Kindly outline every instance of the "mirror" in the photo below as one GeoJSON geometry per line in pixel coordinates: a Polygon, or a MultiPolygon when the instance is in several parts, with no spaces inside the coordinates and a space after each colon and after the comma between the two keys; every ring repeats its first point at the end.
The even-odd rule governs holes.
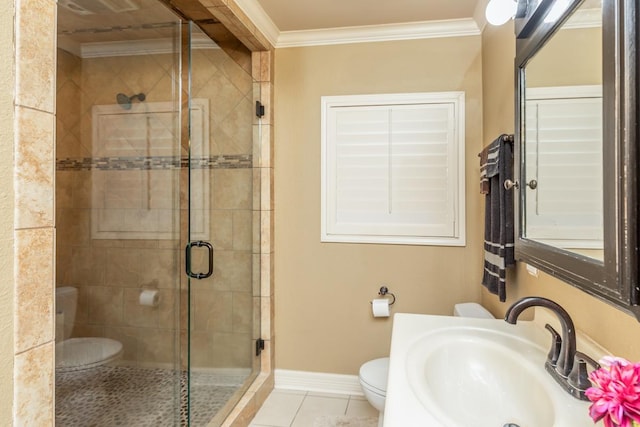
{"type": "Polygon", "coordinates": [[[527,238],[603,261],[603,177],[602,52],[602,17],[601,0],[585,0],[534,55],[525,67],[524,111],[526,123],[524,161],[524,213],[523,236],[527,238]]]}
{"type": "Polygon", "coordinates": [[[517,86],[516,97],[515,172],[519,182],[516,204],[517,235],[515,241],[516,258],[571,284],[640,318],[638,268],[638,232],[637,137],[638,133],[637,112],[637,6],[635,0],[519,0],[519,8],[526,11],[530,3],[534,5],[532,13],[522,14],[520,26],[516,17],[516,66],[517,86]]]}

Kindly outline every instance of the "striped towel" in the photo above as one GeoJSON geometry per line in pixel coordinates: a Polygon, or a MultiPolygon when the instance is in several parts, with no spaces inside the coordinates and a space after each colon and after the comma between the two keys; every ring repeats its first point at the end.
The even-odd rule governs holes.
{"type": "Polygon", "coordinates": [[[506,268],[515,264],[514,251],[514,190],[505,190],[504,181],[508,179],[513,180],[513,154],[512,139],[507,135],[501,135],[484,149],[480,154],[481,184],[481,193],[486,195],[485,202],[484,269],[482,283],[491,293],[498,295],[501,302],[506,301],[506,268]]]}
{"type": "Polygon", "coordinates": [[[480,160],[480,190],[481,194],[489,194],[490,186],[490,182],[489,178],[498,174],[498,157],[500,146],[501,145],[494,142],[487,147],[479,154],[480,160]]]}

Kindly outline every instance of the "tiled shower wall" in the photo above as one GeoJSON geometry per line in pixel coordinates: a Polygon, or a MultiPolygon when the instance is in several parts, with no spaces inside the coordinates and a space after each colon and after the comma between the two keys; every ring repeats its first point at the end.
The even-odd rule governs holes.
{"type": "MultiPolygon", "coordinates": [[[[15,105],[13,165],[14,211],[14,308],[14,352],[13,425],[53,425],[54,331],[53,325],[54,189],[55,35],[56,1],[52,0],[17,0],[16,4],[15,35],[15,105]]],[[[12,43],[4,38],[3,43],[12,43]]]]}
{"type": "MultiPolygon", "coordinates": [[[[13,122],[14,156],[2,157],[2,170],[13,169],[14,192],[3,193],[9,200],[6,205],[14,207],[13,236],[3,236],[3,241],[14,244],[13,255],[2,256],[4,264],[13,257],[15,267],[2,267],[3,272],[13,271],[14,299],[12,310],[14,335],[13,354],[13,414],[3,413],[5,419],[12,416],[14,425],[53,426],[54,325],[53,308],[54,271],[54,225],[53,221],[54,179],[54,113],[56,57],[56,2],[52,0],[15,0],[16,17],[14,30],[15,50],[15,94],[13,122]]],[[[254,184],[260,187],[260,226],[261,230],[260,253],[260,282],[262,290],[259,299],[262,307],[261,318],[262,337],[266,340],[266,351],[261,355],[262,367],[260,374],[225,422],[225,426],[245,426],[273,387],[273,331],[271,327],[273,304],[272,188],[273,114],[271,109],[273,60],[272,47],[239,9],[233,0],[213,2],[206,0],[201,3],[211,15],[216,16],[245,44],[255,50],[252,61],[254,79],[260,82],[262,99],[266,106],[267,115],[263,120],[260,142],[254,147],[254,184]]],[[[11,79],[14,73],[3,71],[2,76],[11,79]]],[[[3,371],[11,368],[4,363],[3,371]]],[[[9,36],[2,42],[9,44],[9,36]]]]}
{"type": "MultiPolygon", "coordinates": [[[[109,337],[124,343],[124,361],[146,365],[169,364],[175,359],[175,297],[183,252],[178,239],[97,239],[91,235],[92,209],[92,184],[104,174],[111,180],[130,183],[119,204],[123,208],[133,207],[140,197],[136,190],[143,183],[135,179],[141,174],[149,174],[150,195],[167,194],[166,205],[178,216],[179,197],[178,188],[180,165],[158,165],[150,171],[144,170],[129,158],[98,159],[92,155],[92,109],[94,105],[114,104],[117,93],[145,93],[147,103],[171,100],[175,55],[160,54],[82,59],[58,48],[57,109],[57,170],[56,174],[57,248],[56,280],[58,286],[69,285],[79,288],[79,303],[73,335],[109,337]],[[137,304],[141,289],[157,289],[160,295],[160,307],[148,307],[137,304]],[[177,185],[173,193],[162,188],[167,180],[153,179],[163,173],[177,185]]],[[[259,253],[259,222],[254,227],[253,212],[251,155],[253,150],[252,111],[254,89],[251,77],[220,49],[198,49],[192,53],[192,98],[206,99],[209,106],[209,155],[198,173],[209,174],[210,216],[209,240],[215,247],[215,270],[212,278],[192,282],[192,367],[250,367],[252,360],[253,253],[259,253]]],[[[195,178],[191,189],[194,195],[203,190],[197,187],[195,178]]]]}
{"type": "MultiPolygon", "coordinates": [[[[149,101],[170,101],[172,90],[171,66],[173,57],[164,54],[164,58],[124,57],[82,59],[58,48],[56,154],[57,161],[56,182],[56,211],[57,245],[56,286],[76,286],[80,291],[73,336],[93,336],[114,338],[123,343],[125,361],[154,364],[171,363],[176,352],[172,338],[175,322],[173,315],[179,252],[177,240],[147,240],[92,239],[91,228],[93,179],[98,171],[96,161],[92,157],[92,105],[114,104],[118,92],[129,94],[145,92],[149,101]],[[161,303],[158,308],[140,306],[137,301],[141,288],[159,289],[161,303]]],[[[123,182],[138,171],[133,170],[114,170],[104,172],[113,175],[118,175],[123,182]]],[[[123,207],[127,207],[128,200],[122,200],[123,207]]],[[[177,175],[178,170],[167,172],[177,175]]]]}

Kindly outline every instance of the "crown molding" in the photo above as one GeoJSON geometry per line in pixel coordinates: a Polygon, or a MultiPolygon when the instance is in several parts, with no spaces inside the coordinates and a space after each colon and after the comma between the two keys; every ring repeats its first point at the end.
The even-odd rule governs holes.
{"type": "MultiPolygon", "coordinates": [[[[240,8],[275,48],[329,45],[436,38],[471,36],[480,35],[485,23],[482,19],[483,15],[477,7],[473,18],[374,25],[291,31],[280,31],[258,2],[253,0],[234,0],[240,8]],[[480,16],[480,25],[476,22],[480,16]]],[[[112,42],[86,43],[79,46],[61,43],[59,47],[83,58],[94,58],[114,56],[130,56],[144,54],[164,54],[173,52],[173,39],[151,39],[147,40],[112,42]]],[[[215,48],[208,37],[198,33],[193,40],[193,48],[198,49],[215,48]]]]}
{"type": "Polygon", "coordinates": [[[236,5],[244,12],[258,29],[268,40],[272,46],[276,47],[279,37],[281,33],[279,29],[257,0],[235,0],[236,5]]]}
{"type": "MultiPolygon", "coordinates": [[[[484,16],[487,0],[480,0],[476,6],[473,18],[362,26],[332,28],[281,32],[257,1],[251,0],[235,0],[236,3],[275,48],[279,48],[373,42],[480,35],[486,24],[486,20],[484,16]]],[[[77,56],[84,58],[93,58],[115,56],[128,56],[144,54],[160,54],[173,52],[173,39],[151,39],[147,40],[99,43],[86,43],[79,45],[71,41],[60,41],[59,47],[77,56]]],[[[588,28],[601,26],[601,11],[597,9],[577,10],[570,20],[566,22],[563,28],[588,28]]],[[[194,35],[193,46],[196,49],[214,48],[206,35],[194,35]]]]}
{"type": "Polygon", "coordinates": [[[165,54],[173,51],[173,39],[162,38],[164,39],[133,40],[129,41],[95,42],[83,43],[80,47],[80,57],[84,59],[89,58],[114,57],[119,56],[133,56],[147,54],[165,54]]]}
{"type": "Polygon", "coordinates": [[[434,21],[347,27],[292,31],[281,31],[257,1],[253,0],[235,0],[236,4],[249,18],[256,27],[269,41],[276,48],[327,45],[416,39],[478,35],[481,33],[478,25],[473,18],[463,19],[434,21]]]}
{"type": "MultiPolygon", "coordinates": [[[[69,41],[59,42],[58,47],[84,59],[121,56],[132,56],[150,54],[169,54],[175,52],[175,40],[172,38],[160,38],[158,39],[151,39],[124,41],[102,42],[85,43],[79,44],[69,41]]],[[[205,34],[197,33],[192,35],[191,44],[192,49],[217,49],[220,47],[205,34]]]]}
{"type": "Polygon", "coordinates": [[[276,43],[276,48],[343,44],[405,40],[435,38],[469,36],[480,35],[480,31],[475,21],[469,17],[464,19],[433,21],[363,26],[281,32],[276,43]]]}
{"type": "Polygon", "coordinates": [[[576,10],[566,22],[562,25],[561,29],[573,29],[594,28],[602,26],[602,10],[598,8],[592,9],[580,9],[576,10]]]}

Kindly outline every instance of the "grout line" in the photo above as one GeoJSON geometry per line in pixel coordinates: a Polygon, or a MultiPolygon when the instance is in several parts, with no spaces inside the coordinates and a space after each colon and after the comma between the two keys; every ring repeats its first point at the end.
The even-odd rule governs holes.
{"type": "Polygon", "coordinates": [[[308,395],[308,392],[305,392],[304,396],[299,405],[294,416],[289,424],[289,427],[291,427],[295,421],[299,413],[302,406],[308,395]]]}
{"type": "Polygon", "coordinates": [[[346,416],[349,408],[350,407],[351,399],[351,397],[353,396],[349,395],[347,400],[347,404],[345,408],[344,414],[342,414],[346,416]]]}
{"type": "Polygon", "coordinates": [[[31,347],[27,349],[22,350],[18,352],[14,353],[14,357],[22,355],[30,351],[42,348],[43,347],[52,343],[55,343],[55,339],[51,338],[53,339],[47,341],[43,343],[40,343],[31,347]]]}
{"type": "Polygon", "coordinates": [[[55,112],[50,111],[39,108],[33,106],[22,104],[21,104],[14,102],[14,107],[17,107],[34,111],[49,114],[53,116],[57,115],[56,114],[55,112]]]}

